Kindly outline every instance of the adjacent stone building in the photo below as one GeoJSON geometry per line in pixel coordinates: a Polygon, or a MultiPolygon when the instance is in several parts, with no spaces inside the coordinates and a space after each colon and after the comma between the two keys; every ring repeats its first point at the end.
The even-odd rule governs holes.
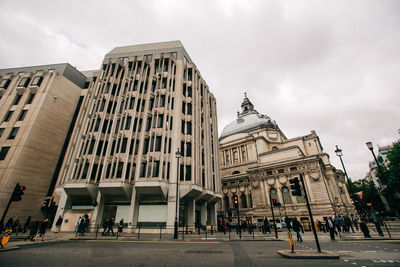
{"type": "Polygon", "coordinates": [[[221,198],[221,185],[219,177],[219,159],[216,102],[206,83],[180,41],[173,41],[115,48],[106,54],[99,70],[84,73],[91,82],[84,97],[58,179],[56,191],[60,198],[56,217],[61,216],[65,219],[60,231],[73,231],[77,218],[88,213],[92,226],[102,224],[105,218],[115,218],[116,223],[123,218],[129,232],[141,226],[143,230],[160,226],[172,231],[178,202],[178,212],[180,224],[194,229],[196,223],[204,225],[216,225],[216,204],[221,198]],[[182,154],[179,159],[175,156],[178,151],[182,154]],[[179,180],[178,197],[176,188],[179,180]]]}
{"type": "Polygon", "coordinates": [[[309,135],[288,139],[280,129],[277,123],[267,116],[256,111],[246,95],[241,106],[242,112],[238,112],[237,119],[226,126],[223,130],[219,140],[221,176],[223,199],[220,209],[226,217],[236,220],[233,208],[233,196],[238,195],[240,216],[252,217],[253,222],[261,221],[265,215],[271,220],[271,200],[281,204],[280,208],[274,207],[275,214],[278,218],[286,215],[290,217],[296,217],[304,222],[309,220],[304,197],[293,197],[290,191],[289,179],[303,175],[308,193],[310,197],[312,211],[315,217],[321,219],[325,216],[351,214],[355,212],[345,185],[344,173],[334,168],[329,161],[329,155],[324,152],[318,136],[313,130],[309,135]]]}
{"type": "Polygon", "coordinates": [[[86,77],[69,64],[48,65],[5,69],[0,69],[0,213],[2,216],[17,182],[27,187],[21,201],[12,203],[5,219],[19,217],[22,224],[29,215],[34,219],[43,219],[47,214],[40,209],[47,197],[51,197],[56,180],[57,164],[66,140],[73,117],[77,107],[82,89],[85,85],[86,77]]]}

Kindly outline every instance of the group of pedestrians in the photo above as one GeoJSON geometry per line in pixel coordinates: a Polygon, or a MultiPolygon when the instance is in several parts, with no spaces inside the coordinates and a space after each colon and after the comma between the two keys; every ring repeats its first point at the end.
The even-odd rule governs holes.
{"type": "Polygon", "coordinates": [[[75,230],[77,234],[77,235],[82,236],[87,232],[89,231],[89,222],[90,222],[88,214],[84,214],[83,216],[79,217],[77,221],[75,226],[75,230]]]}
{"type": "Polygon", "coordinates": [[[24,239],[25,241],[29,240],[33,242],[34,241],[39,238],[43,241],[44,241],[45,235],[47,228],[48,224],[48,220],[47,218],[43,220],[37,220],[33,221],[30,215],[22,226],[18,216],[15,220],[11,217],[8,219],[5,225],[0,225],[0,228],[1,232],[7,229],[11,229],[13,234],[14,232],[17,236],[19,232],[20,233],[25,233],[29,231],[28,236],[24,239]]]}
{"type": "Polygon", "coordinates": [[[31,221],[28,226],[27,228],[29,228],[29,234],[25,239],[25,241],[29,240],[33,242],[37,239],[41,237],[41,241],[44,241],[46,231],[48,224],[48,219],[45,219],[41,221],[31,221]]]}

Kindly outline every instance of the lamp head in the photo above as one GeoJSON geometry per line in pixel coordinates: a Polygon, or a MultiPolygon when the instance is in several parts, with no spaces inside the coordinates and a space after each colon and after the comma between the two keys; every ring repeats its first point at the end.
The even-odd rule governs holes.
{"type": "Polygon", "coordinates": [[[372,142],[366,142],[366,144],[368,148],[368,149],[372,151],[373,150],[373,146],[372,142]]]}
{"type": "Polygon", "coordinates": [[[343,154],[341,148],[340,150],[336,144],[336,148],[335,152],[337,156],[341,157],[343,154]]]}
{"type": "Polygon", "coordinates": [[[176,153],[175,152],[175,157],[179,159],[181,156],[181,152],[179,151],[179,147],[176,153]]]}

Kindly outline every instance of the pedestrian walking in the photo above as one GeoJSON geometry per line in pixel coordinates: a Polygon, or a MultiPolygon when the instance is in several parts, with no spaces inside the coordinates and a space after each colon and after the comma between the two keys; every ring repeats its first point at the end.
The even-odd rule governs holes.
{"type": "Polygon", "coordinates": [[[335,240],[335,227],[331,217],[330,216],[327,220],[327,225],[326,225],[329,230],[330,235],[331,239],[331,240],[335,240]]]}
{"type": "Polygon", "coordinates": [[[105,236],[107,231],[108,225],[108,218],[105,218],[104,222],[103,223],[103,229],[102,236],[105,236]]]}
{"type": "Polygon", "coordinates": [[[39,221],[32,221],[29,226],[29,228],[30,232],[28,236],[25,240],[29,239],[29,240],[33,242],[37,233],[39,224],[39,221]]]}
{"type": "Polygon", "coordinates": [[[62,215],[60,215],[56,222],[56,226],[55,233],[58,233],[60,230],[61,225],[63,220],[61,216],[62,215]]]}
{"type": "Polygon", "coordinates": [[[12,229],[12,228],[14,221],[11,216],[5,225],[5,228],[8,229],[12,229]]]}
{"type": "Polygon", "coordinates": [[[114,236],[113,228],[114,224],[114,218],[110,218],[108,221],[107,230],[106,235],[110,235],[111,232],[112,236],[114,236]]]}
{"type": "Polygon", "coordinates": [[[297,236],[297,241],[302,242],[302,238],[300,233],[301,229],[301,227],[302,227],[300,223],[297,219],[298,218],[294,218],[292,221],[292,226],[294,231],[296,232],[297,236]]]}
{"type": "Polygon", "coordinates": [[[41,237],[41,241],[44,241],[44,239],[48,223],[48,219],[43,220],[40,224],[39,229],[39,237],[41,237]]]}

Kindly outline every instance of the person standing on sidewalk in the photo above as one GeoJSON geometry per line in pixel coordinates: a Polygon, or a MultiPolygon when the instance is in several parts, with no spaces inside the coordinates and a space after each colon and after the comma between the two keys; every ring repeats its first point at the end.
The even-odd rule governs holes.
{"type": "Polygon", "coordinates": [[[118,229],[117,235],[120,237],[122,233],[124,224],[124,222],[123,218],[122,218],[119,223],[118,228],[118,229]]]}
{"type": "Polygon", "coordinates": [[[295,232],[296,232],[297,236],[297,241],[302,242],[302,238],[300,234],[301,229],[301,225],[299,221],[298,222],[297,218],[294,218],[292,222],[292,227],[295,232]]]}
{"type": "Polygon", "coordinates": [[[60,215],[56,222],[56,226],[55,233],[58,233],[60,230],[61,225],[63,220],[61,216],[62,215],[60,215]]]}

